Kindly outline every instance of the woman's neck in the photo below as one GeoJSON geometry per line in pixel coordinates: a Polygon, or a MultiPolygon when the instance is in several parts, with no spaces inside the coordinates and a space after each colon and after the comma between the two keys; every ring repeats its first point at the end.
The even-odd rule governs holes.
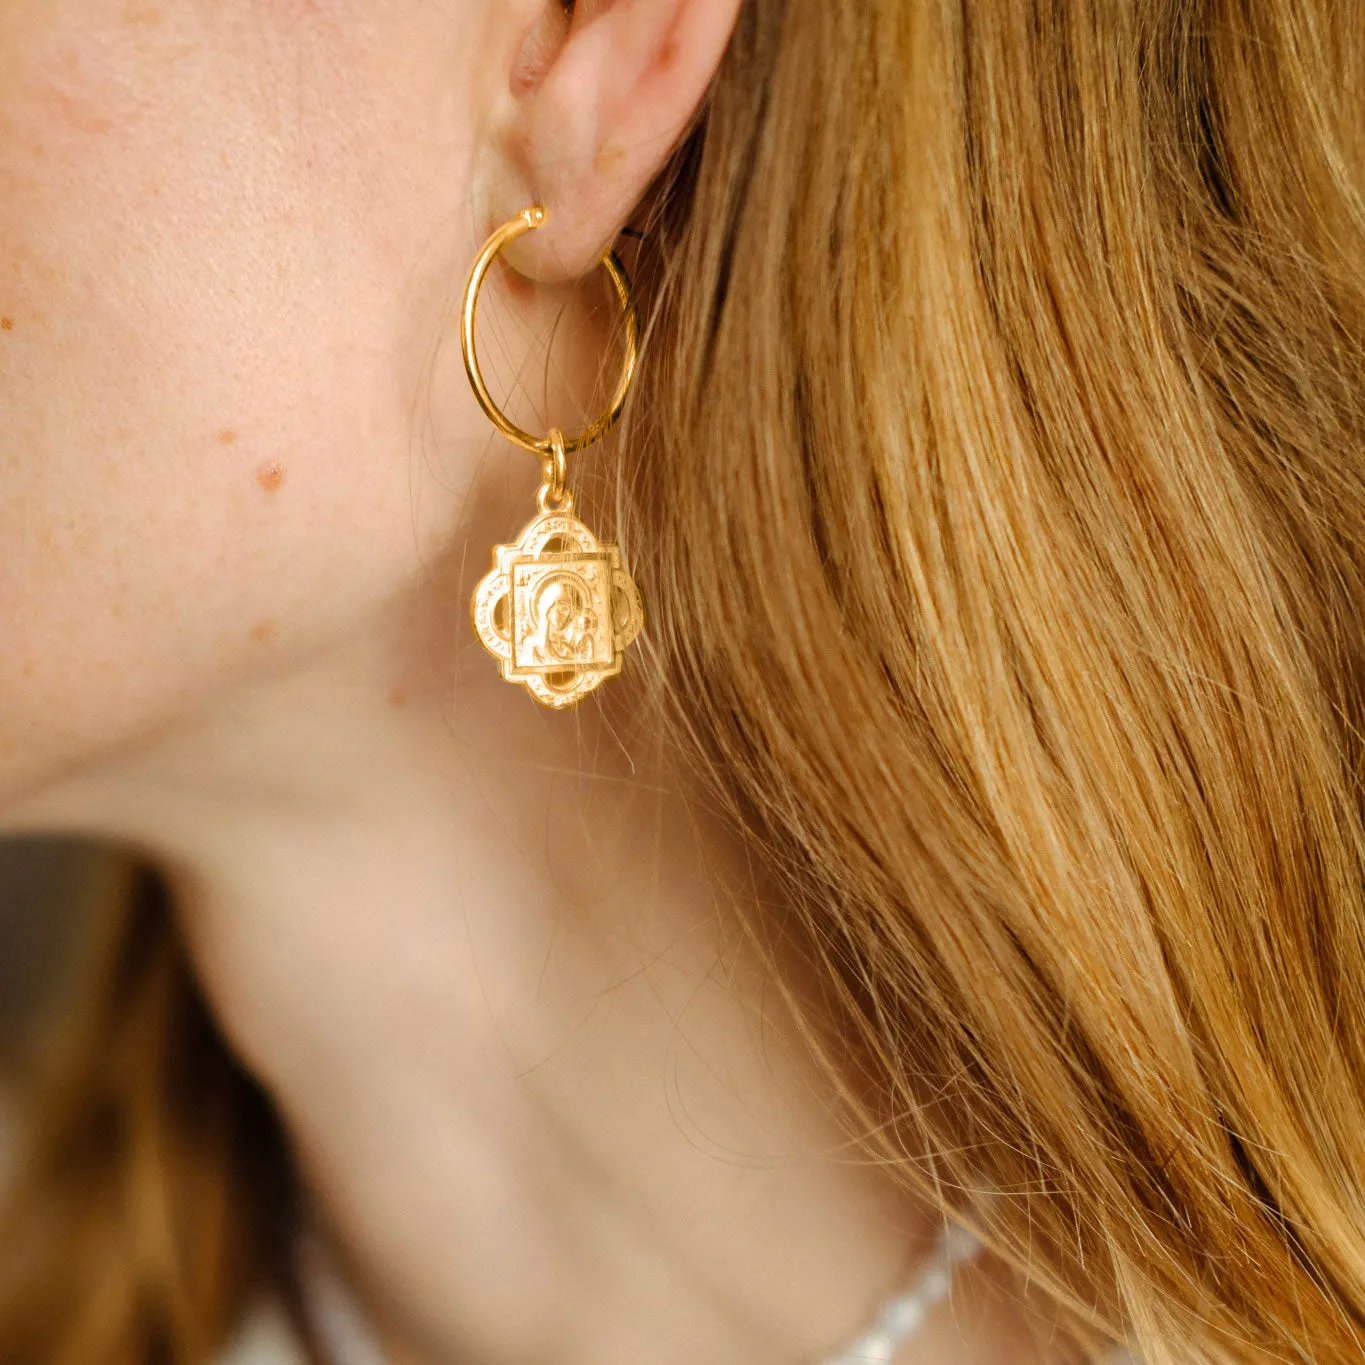
{"type": "Polygon", "coordinates": [[[907,1273],[934,1226],[847,1147],[778,992],[740,930],[739,915],[758,912],[759,889],[669,777],[652,737],[612,727],[600,710],[542,715],[459,643],[459,574],[435,572],[364,634],[277,675],[226,692],[211,709],[32,800],[21,824],[91,830],[137,843],[166,869],[194,957],[224,1029],[284,1113],[317,1207],[375,1315],[424,1359],[553,1360],[568,1365],[737,1360],[785,1365],[837,1347],[907,1273]]]}

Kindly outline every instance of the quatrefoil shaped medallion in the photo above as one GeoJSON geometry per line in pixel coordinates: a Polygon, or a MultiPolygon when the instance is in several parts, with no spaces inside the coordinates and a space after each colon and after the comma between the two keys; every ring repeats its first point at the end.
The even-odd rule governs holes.
{"type": "Polygon", "coordinates": [[[524,685],[538,703],[557,710],[577,704],[608,678],[622,672],[625,650],[644,627],[644,610],[641,596],[616,544],[599,542],[587,526],[566,511],[545,513],[528,524],[515,544],[494,546],[492,570],[480,583],[470,604],[474,627],[485,648],[499,660],[503,678],[524,685]]]}

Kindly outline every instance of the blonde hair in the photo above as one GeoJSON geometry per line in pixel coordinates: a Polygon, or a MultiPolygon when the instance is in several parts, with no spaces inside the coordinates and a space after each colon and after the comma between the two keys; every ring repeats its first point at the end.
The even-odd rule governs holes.
{"type": "MultiPolygon", "coordinates": [[[[999,1192],[984,1231],[1061,1306],[1079,1342],[1126,1336],[1150,1364],[1357,1361],[1365,1327],[1365,318],[1365,33],[1348,5],[1178,0],[914,0],[822,5],[749,0],[701,121],[664,180],[651,226],[650,320],[620,485],[630,552],[651,598],[656,697],[787,893],[790,926],[820,970],[825,1015],[851,1042],[828,1063],[896,1170],[946,1204],[987,1185],[999,1192]]],[[[0,1356],[40,1293],[90,1294],[58,1257],[0,1316],[0,1356]]],[[[51,1321],[27,1360],[74,1360],[67,1321],[51,1321]]],[[[163,1302],[174,1266],[140,1263],[142,1302],[163,1302]]],[[[110,1158],[79,1187],[93,1212],[121,1170],[110,1158]]],[[[223,1321],[226,1278],[185,1311],[207,1325],[223,1321]]],[[[144,1359],[113,1327],[92,1365],[144,1359]]],[[[121,1095],[129,1113],[159,1100],[146,1086],[121,1095]]],[[[166,1359],[199,1360],[186,1330],[166,1359]]],[[[153,1015],[137,1046],[165,1046],[153,1015]]],[[[110,1263],[131,1253],[112,1236],[100,1244],[110,1263]]]]}

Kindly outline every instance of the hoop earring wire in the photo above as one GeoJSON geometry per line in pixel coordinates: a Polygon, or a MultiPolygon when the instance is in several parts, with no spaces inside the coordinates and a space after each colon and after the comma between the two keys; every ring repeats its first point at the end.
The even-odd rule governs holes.
{"type": "MultiPolygon", "coordinates": [[[[541,205],[530,206],[492,233],[473,263],[463,300],[461,335],[462,354],[467,376],[483,412],[508,441],[542,458],[554,452],[554,431],[539,437],[525,430],[504,413],[488,390],[482,374],[476,348],[476,327],[480,294],[493,260],[510,244],[547,221],[548,213],[541,205]]],[[[607,409],[578,435],[561,437],[565,455],[581,452],[607,434],[620,418],[633,381],[638,357],[638,316],[631,281],[615,251],[608,248],[600,260],[610,277],[625,321],[625,353],[616,391],[607,409]]]]}

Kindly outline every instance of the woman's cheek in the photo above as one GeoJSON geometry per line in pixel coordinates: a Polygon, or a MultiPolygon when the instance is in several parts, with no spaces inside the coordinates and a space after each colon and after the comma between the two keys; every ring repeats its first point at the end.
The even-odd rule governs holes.
{"type": "Polygon", "coordinates": [[[392,368],[398,251],[379,250],[367,216],[375,204],[404,202],[380,177],[395,162],[365,77],[364,24],[342,33],[336,6],[250,3],[0,0],[0,431],[0,803],[19,759],[74,763],[161,724],[257,662],[316,641],[412,549],[407,431],[414,395],[392,368]]]}

